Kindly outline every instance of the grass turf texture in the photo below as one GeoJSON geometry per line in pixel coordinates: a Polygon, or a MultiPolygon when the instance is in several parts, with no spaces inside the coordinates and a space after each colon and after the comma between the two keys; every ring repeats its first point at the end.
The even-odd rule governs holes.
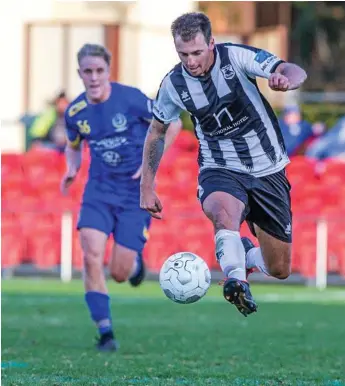
{"type": "Polygon", "coordinates": [[[2,282],[2,385],[9,385],[163,385],[245,385],[345,385],[345,289],[336,288],[320,292],[311,288],[281,285],[277,286],[252,285],[252,291],[259,304],[258,313],[245,318],[231,305],[223,301],[221,287],[213,286],[200,302],[189,305],[174,304],[164,296],[157,283],[148,282],[136,290],[126,285],[109,284],[112,301],[112,311],[121,347],[119,353],[107,354],[95,352],[92,340],[96,333],[83,300],[83,287],[80,281],[65,284],[54,280],[12,280],[2,282]]]}

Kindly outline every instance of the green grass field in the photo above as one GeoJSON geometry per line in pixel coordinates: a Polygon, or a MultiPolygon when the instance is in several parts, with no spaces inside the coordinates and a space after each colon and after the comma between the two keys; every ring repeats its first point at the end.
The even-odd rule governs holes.
{"type": "Polygon", "coordinates": [[[221,287],[214,286],[200,302],[189,305],[174,304],[163,295],[157,283],[146,283],[139,289],[132,289],[127,285],[110,284],[113,315],[121,347],[119,352],[114,354],[98,353],[93,347],[96,331],[89,318],[83,299],[83,287],[80,281],[64,284],[54,280],[11,280],[2,282],[2,385],[128,385],[216,385],[256,385],[345,385],[345,288],[335,288],[322,292],[309,288],[282,285],[276,286],[252,285],[252,291],[259,304],[259,312],[245,319],[235,308],[224,301],[221,295],[221,287]]]}

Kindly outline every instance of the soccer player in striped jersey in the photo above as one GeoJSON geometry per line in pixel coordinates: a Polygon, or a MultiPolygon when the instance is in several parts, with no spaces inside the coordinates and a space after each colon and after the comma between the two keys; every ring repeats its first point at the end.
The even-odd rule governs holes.
{"type": "Polygon", "coordinates": [[[291,245],[291,228],[292,218],[290,196],[290,185],[285,174],[285,167],[289,161],[278,121],[270,105],[260,92],[256,81],[256,77],[267,78],[270,89],[281,92],[299,88],[307,77],[305,71],[295,64],[287,63],[267,51],[249,46],[229,43],[216,44],[212,35],[210,19],[203,13],[187,13],[176,19],[171,28],[176,50],[181,61],[163,79],[153,109],[154,118],[151,124],[145,141],[141,182],[141,207],[147,210],[154,218],[160,218],[162,206],[154,190],[154,179],[163,151],[167,126],[184,110],[190,112],[195,128],[195,133],[199,141],[199,179],[198,196],[204,212],[214,225],[216,249],[216,257],[226,277],[223,289],[225,299],[234,304],[244,316],[256,311],[258,307],[251,294],[247,278],[248,273],[255,268],[278,279],[286,279],[290,273],[291,245]],[[256,249],[249,239],[240,237],[239,228],[245,219],[248,223],[253,234],[258,238],[260,247],[256,249]]]}

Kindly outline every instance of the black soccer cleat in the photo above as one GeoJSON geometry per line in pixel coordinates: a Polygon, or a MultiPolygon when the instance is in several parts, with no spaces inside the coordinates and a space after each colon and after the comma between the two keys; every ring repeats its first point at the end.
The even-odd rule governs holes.
{"type": "Polygon", "coordinates": [[[140,285],[143,281],[144,280],[146,271],[144,262],[141,256],[140,267],[140,268],[137,274],[136,275],[129,278],[129,283],[130,281],[131,286],[136,287],[140,285]]]}
{"type": "Polygon", "coordinates": [[[223,294],[225,299],[236,306],[239,311],[246,317],[250,314],[257,311],[257,305],[254,300],[252,296],[250,291],[249,284],[245,281],[240,280],[233,278],[228,278],[225,282],[223,288],[223,294]]]}
{"type": "Polygon", "coordinates": [[[100,336],[96,345],[96,347],[99,351],[104,352],[115,352],[117,351],[119,347],[118,343],[115,338],[113,332],[109,332],[100,336]]]}

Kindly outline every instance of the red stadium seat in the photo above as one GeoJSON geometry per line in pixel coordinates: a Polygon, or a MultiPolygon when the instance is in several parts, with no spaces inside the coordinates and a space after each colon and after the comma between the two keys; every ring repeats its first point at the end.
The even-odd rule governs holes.
{"type": "Polygon", "coordinates": [[[175,253],[180,251],[178,243],[178,234],[177,236],[178,229],[174,228],[172,224],[168,220],[164,219],[159,221],[154,219],[150,228],[149,235],[149,239],[144,249],[143,255],[148,267],[151,271],[159,272],[160,269],[165,260],[171,255],[175,253]]]}
{"type": "Polygon", "coordinates": [[[320,169],[320,173],[321,183],[329,187],[329,189],[336,189],[344,184],[345,180],[345,162],[337,159],[328,159],[322,163],[322,167],[320,169]]]}
{"type": "MultiPolygon", "coordinates": [[[[302,276],[309,278],[315,277],[316,263],[316,222],[313,220],[295,220],[294,229],[294,236],[293,234],[294,242],[293,251],[294,257],[299,263],[299,271],[302,276]]],[[[297,269],[296,265],[294,269],[297,269]]]]}
{"type": "Polygon", "coordinates": [[[21,227],[18,218],[15,213],[10,212],[2,211],[1,216],[1,261],[2,268],[7,268],[15,266],[20,264],[23,260],[25,256],[26,251],[26,247],[25,240],[22,236],[21,227]]]}
{"type": "Polygon", "coordinates": [[[6,187],[8,189],[21,189],[24,181],[24,177],[22,163],[22,155],[9,153],[1,154],[1,173],[2,187],[6,187]]]}
{"type": "Polygon", "coordinates": [[[305,185],[306,180],[312,180],[316,178],[315,168],[316,166],[316,161],[306,157],[302,156],[296,156],[291,158],[291,163],[286,167],[287,172],[287,176],[290,182],[293,187],[299,184],[305,185]]]}

